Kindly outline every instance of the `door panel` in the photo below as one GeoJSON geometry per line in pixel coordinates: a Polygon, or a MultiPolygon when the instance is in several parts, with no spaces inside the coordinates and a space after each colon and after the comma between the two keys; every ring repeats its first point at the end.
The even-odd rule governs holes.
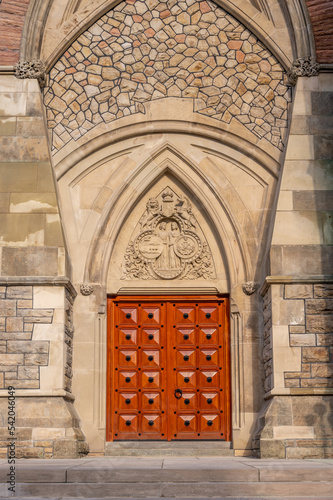
{"type": "Polygon", "coordinates": [[[227,298],[199,297],[177,298],[163,297],[151,299],[147,297],[119,297],[108,301],[108,394],[107,409],[108,417],[107,440],[120,439],[221,439],[230,440],[230,394],[229,361],[228,310],[227,298]]]}

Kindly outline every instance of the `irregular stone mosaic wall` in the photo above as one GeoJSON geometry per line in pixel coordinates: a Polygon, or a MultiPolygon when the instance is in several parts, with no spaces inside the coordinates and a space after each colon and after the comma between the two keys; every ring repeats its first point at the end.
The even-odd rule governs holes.
{"type": "Polygon", "coordinates": [[[38,389],[40,386],[40,366],[47,366],[49,362],[49,341],[37,340],[32,340],[34,328],[34,324],[51,324],[53,319],[54,309],[33,309],[33,286],[9,286],[7,287],[0,287],[0,350],[1,354],[0,365],[0,388],[4,389],[11,385],[18,389],[38,389]]]}
{"type": "Polygon", "coordinates": [[[333,285],[317,284],[319,285],[285,285],[285,299],[297,299],[304,300],[305,314],[305,325],[290,325],[289,329],[290,347],[302,347],[302,372],[285,372],[285,387],[293,388],[296,387],[311,387],[322,388],[333,387],[333,285]]]}
{"type": "Polygon", "coordinates": [[[47,107],[48,126],[53,132],[52,148],[55,153],[72,139],[76,140],[100,123],[108,123],[127,115],[145,112],[144,102],[170,97],[193,98],[194,111],[226,123],[235,118],[260,138],[264,137],[274,145],[282,150],[284,133],[287,126],[287,107],[290,100],[290,89],[286,86],[283,68],[250,31],[225,11],[211,2],[191,0],[180,2],[176,0],[161,1],[157,0],[126,0],[102,17],[78,38],[59,60],[50,72],[49,85],[45,90],[44,101],[47,107]]]}

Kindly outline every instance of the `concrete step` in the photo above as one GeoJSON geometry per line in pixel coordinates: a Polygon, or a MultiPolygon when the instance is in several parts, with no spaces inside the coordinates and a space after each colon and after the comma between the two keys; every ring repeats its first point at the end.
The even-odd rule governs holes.
{"type": "Polygon", "coordinates": [[[162,499],[197,500],[217,499],[236,500],[288,500],[333,500],[333,460],[264,460],[241,457],[212,457],[160,458],[138,458],[118,457],[86,458],[78,460],[16,460],[16,487],[14,496],[9,492],[7,483],[8,463],[4,460],[0,462],[0,498],[36,499],[61,500],[72,499],[117,500],[126,498],[132,500],[144,498],[154,500],[162,499]]]}
{"type": "Polygon", "coordinates": [[[186,457],[201,456],[230,457],[234,456],[234,452],[231,442],[219,441],[174,441],[170,442],[156,441],[118,441],[106,443],[105,456],[116,457],[126,456],[139,457],[152,457],[156,456],[171,457],[186,457]]]}
{"type": "Polygon", "coordinates": [[[189,482],[177,483],[145,482],[135,483],[131,482],[111,483],[85,483],[18,483],[16,489],[16,496],[31,498],[50,497],[50,496],[80,498],[94,499],[99,498],[124,498],[131,499],[135,498],[158,499],[167,497],[184,499],[211,498],[220,498],[237,497],[235,498],[249,497],[253,499],[270,497],[294,499],[298,497],[312,497],[317,499],[321,497],[332,498],[333,482],[301,482],[203,482],[199,483],[189,482]]]}
{"type": "MultiPolygon", "coordinates": [[[[309,496],[293,497],[292,500],[332,500],[332,495],[328,496],[315,496],[317,497],[309,496]]],[[[212,500],[253,500],[253,497],[245,496],[238,497],[232,496],[233,497],[228,496],[226,497],[212,497],[212,500]]],[[[79,500],[85,497],[51,497],[47,497],[38,497],[38,500],[79,500]]],[[[94,500],[124,500],[124,497],[108,497],[100,498],[94,497],[94,500]]],[[[281,500],[282,497],[270,496],[266,496],[262,497],[256,497],[260,500],[281,500]]],[[[31,497],[19,497],[15,496],[15,500],[31,500],[31,497]]],[[[163,497],[162,500],[175,500],[175,497],[163,497]]],[[[177,500],[189,500],[189,497],[177,497],[177,500]]],[[[144,497],[148,500],[159,500],[158,498],[154,497],[144,497]]],[[[196,497],[195,500],[207,500],[207,497],[196,497]]],[[[142,498],[136,497],[129,500],[142,500],[142,498]]],[[[288,500],[289,497],[285,497],[285,500],[288,500]]]]}

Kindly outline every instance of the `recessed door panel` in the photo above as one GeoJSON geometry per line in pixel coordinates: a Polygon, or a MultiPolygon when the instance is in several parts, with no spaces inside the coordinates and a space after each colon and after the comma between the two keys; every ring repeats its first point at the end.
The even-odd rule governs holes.
{"type": "Polygon", "coordinates": [[[230,440],[230,400],[228,314],[227,299],[215,297],[164,297],[151,299],[147,297],[120,297],[109,300],[108,379],[108,423],[107,440],[146,439],[156,440],[193,439],[217,439],[230,440]]]}

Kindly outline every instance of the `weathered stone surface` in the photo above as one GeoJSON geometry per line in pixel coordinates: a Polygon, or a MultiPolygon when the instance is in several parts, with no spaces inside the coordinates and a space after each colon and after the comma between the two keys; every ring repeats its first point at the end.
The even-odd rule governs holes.
{"type": "Polygon", "coordinates": [[[1,299],[0,302],[0,316],[15,316],[16,314],[16,301],[11,299],[1,299]]]}
{"type": "Polygon", "coordinates": [[[6,320],[6,331],[9,332],[22,332],[23,330],[23,318],[19,317],[8,317],[6,320]]]}
{"type": "Polygon", "coordinates": [[[321,377],[325,378],[332,377],[333,375],[333,364],[327,363],[312,363],[311,366],[311,373],[313,377],[321,377]]]}
{"type": "Polygon", "coordinates": [[[317,339],[317,345],[320,346],[333,346],[333,332],[332,334],[326,333],[328,334],[318,334],[316,335],[317,339]]]}
{"type": "Polygon", "coordinates": [[[10,276],[29,276],[33,275],[42,276],[56,276],[58,273],[58,248],[31,247],[21,248],[4,247],[2,250],[2,274],[10,276]]]}
{"type": "Polygon", "coordinates": [[[319,285],[314,285],[314,297],[322,298],[323,297],[333,297],[333,284],[317,284],[319,285]]]}
{"type": "Polygon", "coordinates": [[[333,330],[333,315],[325,314],[326,315],[321,315],[317,314],[319,315],[307,315],[306,331],[308,332],[315,333],[331,333],[333,330]]]}
{"type": "Polygon", "coordinates": [[[23,365],[24,361],[23,356],[23,354],[2,354],[0,357],[0,365],[23,365]]]}
{"type": "Polygon", "coordinates": [[[321,362],[325,362],[329,361],[329,352],[328,348],[322,347],[304,347],[302,350],[302,361],[305,362],[315,362],[319,361],[321,362]]]}
{"type": "Polygon", "coordinates": [[[332,314],[333,312],[333,299],[314,299],[310,300],[307,300],[305,304],[306,304],[306,314],[332,314]]]}
{"type": "Polygon", "coordinates": [[[312,211],[323,211],[327,210],[332,211],[333,209],[333,197],[330,191],[326,190],[320,190],[316,191],[293,191],[293,206],[294,210],[312,211]]]}
{"type": "Polygon", "coordinates": [[[284,442],[280,440],[274,440],[262,439],[260,443],[260,457],[264,459],[272,458],[276,458],[285,459],[285,453],[286,455],[284,442]]]}
{"type": "Polygon", "coordinates": [[[294,347],[297,346],[315,346],[316,344],[316,335],[314,334],[291,334],[290,337],[290,346],[294,347]]]}
{"type": "Polygon", "coordinates": [[[271,250],[272,274],[281,275],[292,275],[303,274],[307,275],[312,274],[331,274],[332,270],[333,253],[333,249],[332,245],[285,245],[281,246],[272,246],[271,250]]]}
{"type": "Polygon", "coordinates": [[[31,299],[32,297],[32,287],[30,286],[8,286],[7,289],[6,294],[7,298],[27,299],[31,299]]]}
{"type": "Polygon", "coordinates": [[[285,285],[285,298],[288,299],[293,299],[312,298],[313,296],[313,285],[285,285]]]}
{"type": "Polygon", "coordinates": [[[48,354],[26,354],[24,358],[25,359],[25,363],[24,363],[26,366],[35,365],[47,366],[48,364],[48,354]]]}
{"type": "Polygon", "coordinates": [[[43,354],[44,353],[48,353],[49,349],[49,343],[46,341],[27,341],[23,342],[17,341],[7,341],[7,352],[10,353],[35,353],[35,354],[39,353],[43,354]]]}

